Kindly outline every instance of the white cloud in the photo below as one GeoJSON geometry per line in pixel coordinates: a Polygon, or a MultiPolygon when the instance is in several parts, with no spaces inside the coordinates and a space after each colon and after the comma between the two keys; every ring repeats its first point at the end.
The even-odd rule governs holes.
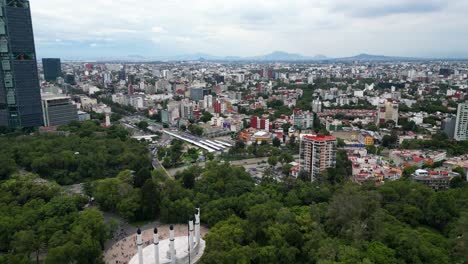
{"type": "Polygon", "coordinates": [[[175,36],[175,41],[179,43],[187,43],[192,41],[192,39],[188,37],[184,37],[178,36],[176,38],[175,36]]]}
{"type": "Polygon", "coordinates": [[[152,27],[151,31],[154,33],[164,33],[166,32],[164,28],[159,26],[154,26],[156,27],[152,27]]]}
{"type": "Polygon", "coordinates": [[[161,44],[161,38],[157,37],[153,37],[151,38],[152,42],[159,44],[160,42],[161,44]]]}
{"type": "Polygon", "coordinates": [[[422,56],[447,50],[468,54],[468,41],[466,37],[468,33],[468,2],[464,0],[366,0],[359,1],[339,0],[239,0],[235,1],[221,0],[199,0],[141,1],[136,4],[134,0],[36,0],[31,2],[32,13],[35,33],[38,45],[52,46],[56,39],[60,39],[62,43],[94,43],[101,47],[103,42],[113,42],[115,52],[121,54],[124,50],[131,55],[138,48],[145,52],[162,53],[177,53],[198,52],[211,53],[215,55],[256,55],[274,50],[283,50],[307,55],[324,54],[331,56],[351,55],[361,52],[401,55],[422,56]]]}

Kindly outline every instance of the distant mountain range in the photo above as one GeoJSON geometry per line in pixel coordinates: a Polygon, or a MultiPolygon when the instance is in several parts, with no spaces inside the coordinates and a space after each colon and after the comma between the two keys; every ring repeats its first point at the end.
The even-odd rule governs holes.
{"type": "MultiPolygon", "coordinates": [[[[323,60],[328,58],[323,55],[319,55],[312,57],[305,56],[298,54],[279,51],[275,51],[265,55],[249,57],[229,56],[223,57],[200,53],[191,54],[174,56],[163,56],[155,57],[152,59],[171,61],[177,61],[186,60],[191,61],[196,60],[219,61],[260,61],[264,62],[283,61],[304,61],[323,60]]],[[[131,57],[136,58],[136,55],[131,57]]]]}
{"type": "Polygon", "coordinates": [[[309,57],[298,54],[279,51],[276,51],[269,54],[261,56],[252,57],[244,58],[244,60],[261,61],[301,61],[318,60],[322,60],[327,59],[327,57],[323,55],[317,55],[313,57],[309,57]]]}
{"type": "Polygon", "coordinates": [[[222,61],[242,61],[265,62],[296,62],[319,61],[332,61],[341,62],[364,61],[404,61],[425,60],[429,59],[402,57],[375,55],[365,54],[365,53],[350,57],[335,58],[331,58],[324,55],[306,56],[300,54],[283,52],[284,51],[275,51],[269,54],[259,56],[247,57],[230,56],[224,57],[214,56],[207,54],[199,53],[195,54],[167,57],[154,58],[169,61],[191,60],[222,61]]]}
{"type": "Polygon", "coordinates": [[[144,57],[139,55],[132,55],[122,58],[100,58],[99,61],[136,61],[140,62],[149,61],[206,61],[241,62],[245,61],[258,62],[316,62],[320,61],[329,62],[347,62],[360,61],[364,62],[407,61],[437,60],[438,59],[402,57],[365,54],[365,53],[350,57],[335,58],[331,58],[324,55],[306,56],[300,54],[283,52],[284,51],[276,51],[265,55],[249,57],[229,56],[224,57],[201,53],[187,54],[184,55],[170,56],[144,57]]]}
{"type": "Polygon", "coordinates": [[[332,60],[339,61],[399,61],[406,60],[404,61],[423,60],[428,60],[426,59],[419,58],[403,57],[387,56],[381,55],[372,55],[363,53],[352,57],[336,58],[332,60]]]}

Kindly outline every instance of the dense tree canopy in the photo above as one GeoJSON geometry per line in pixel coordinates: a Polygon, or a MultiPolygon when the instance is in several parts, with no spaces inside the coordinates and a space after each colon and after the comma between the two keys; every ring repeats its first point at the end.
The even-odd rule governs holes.
{"type": "Polygon", "coordinates": [[[201,116],[200,121],[205,122],[205,123],[210,121],[212,119],[213,115],[209,112],[206,112],[206,111],[202,113],[202,118],[201,116]]]}
{"type": "Polygon", "coordinates": [[[423,185],[406,180],[391,182],[379,187],[370,184],[356,185],[346,180],[350,165],[343,162],[336,169],[327,171],[320,180],[313,183],[307,181],[286,179],[282,184],[266,178],[257,186],[244,169],[211,162],[203,169],[194,167],[178,175],[178,181],[165,179],[159,182],[163,187],[161,193],[161,220],[166,221],[185,221],[192,213],[193,208],[197,205],[202,206],[202,222],[212,227],[206,238],[207,248],[201,262],[206,263],[453,263],[466,261],[468,256],[464,249],[467,233],[467,209],[468,193],[465,187],[437,193],[423,185]]]}
{"type": "Polygon", "coordinates": [[[386,263],[454,263],[467,260],[468,254],[462,249],[466,242],[467,231],[466,210],[467,193],[460,190],[436,193],[424,186],[407,181],[398,181],[389,183],[379,188],[367,188],[348,183],[340,186],[334,193],[326,186],[300,182],[295,183],[289,191],[284,184],[272,183],[263,183],[251,193],[241,195],[238,202],[231,208],[228,203],[219,203],[218,215],[223,216],[206,237],[208,247],[201,263],[386,263]],[[464,216],[459,218],[462,211],[464,216]]]}
{"type": "MultiPolygon", "coordinates": [[[[344,151],[338,151],[336,168],[326,170],[313,184],[305,174],[296,180],[286,176],[282,183],[267,177],[257,185],[243,167],[235,167],[223,162],[207,162],[204,168],[194,166],[177,174],[174,180],[159,170],[149,171],[146,148],[140,142],[128,139],[126,133],[118,128],[106,129],[91,123],[62,127],[69,135],[48,135],[4,136],[0,142],[2,161],[0,172],[0,263],[31,263],[38,255],[44,263],[102,263],[101,247],[110,234],[98,209],[82,210],[86,201],[83,197],[64,194],[56,183],[47,183],[29,174],[24,175],[24,169],[33,171],[45,178],[58,180],[75,174],[76,179],[93,179],[85,188],[86,193],[94,197],[100,209],[117,213],[130,221],[159,220],[166,223],[185,223],[199,205],[202,209],[202,222],[212,228],[206,236],[207,247],[200,263],[446,263],[464,263],[468,261],[468,187],[463,182],[444,192],[435,192],[425,186],[407,179],[386,183],[378,188],[371,182],[360,185],[349,182],[351,165],[344,151]],[[46,163],[48,167],[37,165],[45,158],[54,162],[46,163]]],[[[286,165],[294,159],[289,153],[275,153],[269,164],[286,165]]],[[[164,158],[177,162],[182,147],[176,140],[174,149],[168,149],[164,158]]],[[[267,146],[252,146],[254,152],[274,152],[267,146]]]]}
{"type": "Polygon", "coordinates": [[[0,178],[4,178],[9,174],[22,169],[39,174],[43,178],[54,180],[61,184],[70,184],[84,181],[88,179],[96,179],[114,177],[120,171],[126,169],[138,171],[142,168],[150,167],[151,162],[147,156],[146,146],[134,140],[129,138],[126,131],[121,127],[103,128],[91,121],[89,122],[76,123],[59,128],[65,132],[54,134],[28,135],[13,136],[15,135],[8,135],[0,137],[0,166],[0,178]]]}
{"type": "Polygon", "coordinates": [[[200,126],[195,125],[191,124],[187,128],[189,132],[193,134],[198,136],[202,136],[202,135],[204,131],[204,129],[200,126]]]}
{"type": "Polygon", "coordinates": [[[28,263],[42,261],[53,264],[70,263],[103,263],[101,251],[105,241],[109,236],[109,228],[105,225],[102,213],[95,209],[81,211],[86,201],[82,196],[65,195],[57,185],[38,181],[35,175],[22,175],[13,177],[0,183],[0,242],[0,263],[28,263]],[[45,259],[41,256],[47,253],[45,259]]]}
{"type": "MultiPolygon", "coordinates": [[[[96,197],[103,209],[116,211],[126,216],[122,208],[138,208],[137,204],[156,205],[150,211],[149,216],[159,215],[162,222],[184,222],[192,215],[195,206],[202,206],[202,222],[212,228],[206,237],[207,247],[200,263],[460,263],[468,258],[466,251],[468,196],[466,186],[444,192],[435,192],[423,185],[407,180],[389,182],[379,187],[369,184],[357,185],[348,181],[350,163],[340,162],[336,169],[329,170],[316,182],[286,179],[282,184],[269,178],[256,185],[249,174],[242,168],[230,166],[224,163],[208,162],[205,168],[193,167],[176,175],[175,182],[159,172],[149,179],[133,198],[132,176],[125,172],[114,179],[98,180],[98,185],[108,181],[117,181],[120,186],[114,189],[121,192],[112,194],[102,190],[98,191],[103,197],[96,197]],[[122,196],[122,189],[129,195],[113,203],[111,199],[122,196]],[[137,202],[138,197],[147,197],[145,201],[137,202]],[[106,200],[111,200],[111,208],[107,207],[106,200]],[[122,200],[131,199],[121,206],[122,200]]],[[[344,152],[339,152],[340,160],[344,158],[344,152]]]]}

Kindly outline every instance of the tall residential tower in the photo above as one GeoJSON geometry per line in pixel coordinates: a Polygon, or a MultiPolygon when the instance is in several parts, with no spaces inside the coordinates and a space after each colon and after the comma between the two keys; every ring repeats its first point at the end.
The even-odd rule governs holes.
{"type": "Polygon", "coordinates": [[[300,167],[301,171],[305,171],[311,177],[311,181],[315,181],[320,175],[320,173],[324,171],[328,168],[334,168],[336,164],[337,141],[335,137],[331,136],[325,136],[320,134],[318,135],[301,135],[300,142],[300,158],[301,162],[300,167]]]}
{"type": "Polygon", "coordinates": [[[393,121],[396,125],[398,124],[399,116],[399,105],[397,101],[391,99],[387,99],[380,102],[379,103],[378,110],[377,123],[379,124],[383,124],[389,121],[393,121]]]}
{"type": "Polygon", "coordinates": [[[458,141],[468,140],[468,102],[466,102],[458,105],[457,118],[456,116],[455,128],[454,139],[458,141]]]}
{"type": "Polygon", "coordinates": [[[5,0],[0,2],[0,55],[1,59],[0,80],[0,126],[6,126],[12,128],[34,127],[43,125],[40,90],[38,76],[36,56],[29,2],[26,0],[5,0]]]}

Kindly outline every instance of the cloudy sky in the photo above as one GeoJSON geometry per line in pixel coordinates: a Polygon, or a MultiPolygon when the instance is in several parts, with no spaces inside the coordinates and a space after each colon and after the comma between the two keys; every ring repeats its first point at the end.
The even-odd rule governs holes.
{"type": "Polygon", "coordinates": [[[85,58],[136,55],[148,57],[198,53],[205,53],[220,56],[252,56],[265,54],[278,50],[312,56],[318,54],[334,57],[355,55],[361,53],[423,57],[468,57],[468,0],[462,0],[237,0],[142,0],[32,0],[31,5],[38,57],[85,58]]]}

